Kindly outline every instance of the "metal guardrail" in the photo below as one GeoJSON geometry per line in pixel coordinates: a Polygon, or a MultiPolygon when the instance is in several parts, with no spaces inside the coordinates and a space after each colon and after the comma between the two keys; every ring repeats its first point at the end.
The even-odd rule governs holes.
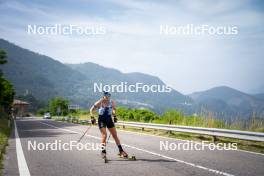
{"type": "MultiPolygon", "coordinates": [[[[187,126],[174,125],[160,124],[150,123],[134,122],[122,121],[118,121],[118,122],[114,124],[125,127],[126,126],[142,128],[142,129],[147,128],[152,129],[169,131],[184,132],[190,133],[201,134],[212,136],[213,136],[215,141],[216,137],[225,137],[239,139],[245,140],[256,141],[264,142],[264,133],[257,132],[243,131],[237,130],[233,130],[214,128],[195,127],[187,126]]],[[[87,123],[91,123],[90,120],[80,120],[74,119],[77,117],[63,117],[65,121],[69,121],[74,122],[72,121],[77,120],[79,124],[80,123],[86,124],[87,123]]]]}
{"type": "Polygon", "coordinates": [[[256,132],[243,131],[235,130],[222,129],[214,128],[193,127],[187,126],[172,125],[160,124],[149,123],[133,122],[132,122],[119,121],[115,124],[117,125],[125,127],[125,126],[136,127],[143,128],[141,129],[148,128],[153,129],[170,131],[183,132],[201,134],[213,136],[214,138],[219,137],[225,137],[238,139],[255,141],[259,141],[264,142],[264,133],[256,132]]]}

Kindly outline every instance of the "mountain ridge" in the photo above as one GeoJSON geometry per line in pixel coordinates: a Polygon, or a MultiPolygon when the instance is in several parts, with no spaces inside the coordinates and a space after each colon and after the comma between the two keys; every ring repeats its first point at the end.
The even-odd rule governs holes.
{"type": "Polygon", "coordinates": [[[188,95],[196,102],[196,106],[201,109],[202,109],[202,107],[206,106],[207,110],[211,110],[218,114],[225,113],[223,112],[228,112],[228,115],[235,116],[240,116],[243,114],[244,117],[246,117],[250,118],[253,114],[257,114],[259,116],[263,117],[264,115],[264,101],[258,99],[254,96],[243,92],[232,88],[227,86],[219,86],[203,91],[195,92],[188,95]]]}
{"type": "MultiPolygon", "coordinates": [[[[127,84],[134,84],[138,82],[148,85],[166,85],[163,81],[156,76],[138,72],[124,73],[116,69],[103,66],[95,63],[89,62],[78,64],[64,64],[50,57],[36,53],[20,47],[0,38],[0,49],[6,50],[8,63],[0,67],[3,71],[7,79],[13,83],[18,96],[22,95],[28,92],[38,99],[48,101],[48,99],[58,96],[62,96],[70,100],[71,103],[80,105],[86,108],[92,105],[98,99],[102,96],[100,92],[94,92],[93,87],[93,83],[111,84],[118,84],[121,82],[127,82],[127,84]]],[[[261,94],[257,95],[251,95],[235,89],[225,86],[219,86],[203,91],[195,92],[186,96],[174,89],[170,92],[160,93],[146,92],[132,93],[126,92],[120,93],[112,92],[113,97],[118,101],[120,106],[126,106],[130,108],[148,108],[156,112],[161,113],[169,109],[177,109],[189,115],[194,113],[205,115],[212,112],[214,117],[225,118],[239,117],[242,118],[250,118],[254,112],[257,116],[264,117],[264,101],[261,94]]]]}
{"type": "MultiPolygon", "coordinates": [[[[123,73],[116,69],[104,67],[94,63],[76,64],[77,65],[67,64],[62,64],[61,62],[57,61],[50,57],[36,53],[20,47],[0,38],[0,48],[5,50],[7,53],[7,57],[8,63],[1,67],[7,78],[9,80],[13,83],[18,95],[23,94],[28,91],[39,99],[46,99],[58,96],[63,96],[70,100],[73,103],[81,104],[84,107],[90,106],[97,99],[101,97],[101,93],[94,93],[92,89],[94,82],[98,82],[100,81],[104,83],[113,84],[123,81],[127,81],[129,83],[134,83],[141,80],[143,83],[148,85],[157,83],[164,84],[159,78],[154,76],[140,73],[123,73]],[[82,71],[79,67],[83,67],[82,71]]],[[[156,94],[150,93],[142,93],[136,94],[130,93],[112,94],[122,102],[133,102],[131,106],[129,103],[123,105],[134,107],[140,107],[144,104],[148,104],[148,107],[152,107],[159,112],[161,112],[168,108],[176,108],[181,103],[185,101],[191,101],[190,98],[174,90],[170,93],[160,93],[156,94]],[[169,100],[163,104],[160,104],[160,99],[169,100]],[[135,102],[138,102],[139,106],[135,106],[135,102]]]]}

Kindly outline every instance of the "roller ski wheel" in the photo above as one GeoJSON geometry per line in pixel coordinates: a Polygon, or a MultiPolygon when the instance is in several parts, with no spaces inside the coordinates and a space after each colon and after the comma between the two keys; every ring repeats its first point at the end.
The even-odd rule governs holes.
{"type": "Polygon", "coordinates": [[[121,158],[134,161],[136,160],[136,157],[134,155],[130,156],[125,152],[124,151],[119,153],[118,152],[118,156],[121,158]]]}
{"type": "Polygon", "coordinates": [[[105,164],[106,162],[107,164],[108,160],[105,153],[102,153],[102,158],[105,164]]]}

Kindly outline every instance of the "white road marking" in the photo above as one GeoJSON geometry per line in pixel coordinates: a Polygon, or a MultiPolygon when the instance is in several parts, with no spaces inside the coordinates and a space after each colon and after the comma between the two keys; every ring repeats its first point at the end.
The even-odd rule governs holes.
{"type": "MultiPolygon", "coordinates": [[[[123,131],[128,133],[132,133],[140,135],[143,135],[156,137],[170,139],[181,141],[188,142],[188,141],[191,142],[200,144],[202,143],[197,141],[187,140],[181,139],[168,137],[156,135],[143,133],[138,132],[130,131],[120,129],[116,129],[119,131],[123,131]]],[[[241,149],[236,149],[238,150],[233,150],[231,151],[243,152],[252,154],[264,156],[264,153],[261,153],[250,151],[245,150],[241,149]]],[[[68,122],[56,121],[58,122],[66,124],[68,124],[68,122]]],[[[40,120],[42,120],[41,118],[40,120]]]]}
{"type": "Polygon", "coordinates": [[[27,163],[25,159],[21,143],[18,132],[16,124],[16,120],[14,124],[15,126],[15,130],[16,146],[16,150],[18,163],[18,167],[20,176],[30,176],[30,174],[27,163]]]}
{"type": "MultiPolygon", "coordinates": [[[[156,135],[144,133],[137,132],[124,130],[120,129],[116,129],[119,131],[121,131],[134,134],[149,136],[163,138],[167,139],[180,141],[187,142],[191,142],[195,143],[202,144],[201,142],[197,141],[187,140],[175,138],[168,137],[156,135]]],[[[260,155],[264,156],[264,153],[259,153],[251,151],[241,150],[243,149],[236,149],[238,150],[233,150],[231,151],[236,151],[248,153],[253,154],[260,155]]]]}
{"type": "MultiPolygon", "coordinates": [[[[188,140],[181,139],[168,137],[156,135],[144,133],[137,132],[133,131],[129,131],[120,129],[117,129],[115,130],[120,131],[128,133],[136,134],[138,135],[142,135],[154,137],[167,139],[186,142],[191,142],[199,144],[203,144],[202,143],[198,141],[188,140]]],[[[251,151],[241,150],[243,149],[238,149],[236,150],[231,150],[229,151],[236,152],[242,152],[258,155],[264,156],[264,154],[263,153],[259,153],[251,151]]],[[[57,121],[61,123],[67,124],[69,123],[65,122],[57,121]]],[[[206,141],[204,142],[208,142],[210,141],[206,141]]],[[[73,129],[77,130],[76,128],[73,129]]],[[[94,128],[93,126],[92,128],[94,128]]]]}
{"type": "MultiPolygon", "coordinates": [[[[139,151],[143,151],[143,152],[154,155],[154,156],[158,156],[166,159],[173,160],[178,162],[181,163],[194,167],[205,170],[211,172],[215,173],[216,174],[228,176],[233,176],[235,175],[224,172],[213,169],[208,168],[203,166],[181,160],[164,155],[150,151],[136,147],[129,145],[125,144],[121,144],[123,145],[130,148],[135,149],[139,151]]],[[[75,133],[81,134],[81,133],[71,130],[62,128],[57,126],[42,122],[39,123],[41,123],[48,126],[62,130],[75,133]]],[[[86,134],[85,136],[87,136],[96,139],[101,140],[101,138],[99,137],[94,136],[86,134]]],[[[113,143],[115,142],[111,140],[109,142],[113,143]]]]}
{"type": "Polygon", "coordinates": [[[257,155],[261,155],[264,156],[264,153],[260,153],[249,151],[244,150],[240,149],[238,149],[233,151],[236,151],[243,152],[257,155]]]}

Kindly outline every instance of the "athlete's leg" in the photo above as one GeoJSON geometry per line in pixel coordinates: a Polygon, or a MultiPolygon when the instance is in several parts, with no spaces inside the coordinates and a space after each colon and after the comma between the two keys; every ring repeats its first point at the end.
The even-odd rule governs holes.
{"type": "Polygon", "coordinates": [[[108,128],[117,145],[120,145],[120,141],[117,135],[116,128],[114,127],[110,128],[108,128]]]}
{"type": "Polygon", "coordinates": [[[98,122],[98,126],[101,133],[101,138],[102,136],[101,140],[102,144],[106,144],[107,133],[106,128],[106,122],[104,117],[99,115],[98,122]]]}
{"type": "Polygon", "coordinates": [[[105,155],[106,151],[106,141],[107,135],[106,128],[104,127],[102,128],[100,128],[101,136],[102,136],[101,140],[102,148],[102,153],[104,153],[105,155]]]}
{"type": "Polygon", "coordinates": [[[127,153],[124,151],[120,143],[120,141],[117,135],[116,128],[114,127],[110,128],[108,128],[116,143],[119,151],[120,156],[123,157],[128,157],[127,153]]]}
{"type": "Polygon", "coordinates": [[[101,140],[102,144],[105,144],[106,143],[107,133],[106,128],[102,127],[104,128],[100,128],[101,136],[102,137],[101,140]]]}

